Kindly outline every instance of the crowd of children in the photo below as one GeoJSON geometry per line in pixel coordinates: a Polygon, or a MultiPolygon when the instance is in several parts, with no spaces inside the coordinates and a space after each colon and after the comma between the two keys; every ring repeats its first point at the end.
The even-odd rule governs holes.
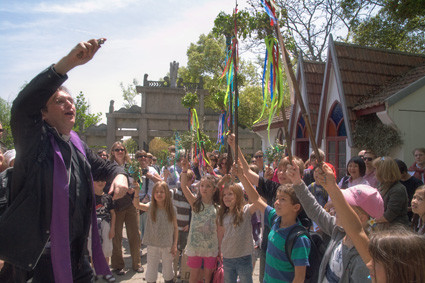
{"type": "MultiPolygon", "coordinates": [[[[260,282],[393,282],[425,282],[425,186],[414,177],[406,176],[407,166],[401,161],[387,157],[377,157],[367,150],[367,159],[355,156],[347,163],[347,175],[337,184],[336,171],[330,163],[316,163],[315,153],[310,157],[311,166],[304,170],[304,162],[296,156],[280,158],[274,171],[265,166],[262,160],[263,155],[257,152],[250,165],[245,159],[240,149],[235,147],[234,136],[230,134],[228,141],[232,151],[239,150],[239,162],[230,169],[226,163],[228,156],[208,155],[212,166],[203,172],[195,166],[180,152],[170,154],[177,161],[169,167],[155,169],[152,163],[154,156],[139,150],[134,157],[138,161],[141,177],[137,180],[131,180],[134,193],[116,201],[108,193],[108,184],[94,176],[97,222],[104,255],[107,261],[112,257],[111,266],[117,276],[123,274],[125,268],[122,259],[122,229],[125,222],[133,259],[133,269],[143,272],[140,261],[142,245],[147,247],[147,259],[146,282],[157,282],[160,262],[165,282],[174,282],[180,276],[179,271],[184,265],[190,268],[190,283],[209,282],[213,279],[218,259],[222,260],[224,272],[223,282],[253,282],[253,266],[260,250],[260,282]],[[304,225],[312,233],[318,233],[326,244],[314,281],[307,281],[307,272],[313,263],[308,257],[316,244],[305,234],[290,240],[291,230],[304,225]],[[287,241],[294,241],[289,253],[287,241]],[[311,221],[306,226],[305,216],[311,221]]],[[[98,156],[127,167],[131,161],[124,144],[116,142],[109,153],[104,150],[99,151],[98,156]]],[[[115,282],[114,276],[106,275],[104,279],[109,282],[115,282]]],[[[0,153],[0,162],[5,159],[0,153]]]]}
{"type": "MultiPolygon", "coordinates": [[[[361,157],[353,157],[347,164],[347,177],[336,183],[336,171],[330,163],[317,164],[305,170],[303,161],[295,156],[281,158],[274,173],[268,168],[259,169],[255,164],[265,164],[260,161],[248,164],[239,148],[239,165],[234,165],[230,171],[226,165],[227,155],[219,158],[211,153],[210,158],[217,167],[196,180],[195,167],[180,153],[172,153],[178,162],[168,168],[162,168],[161,176],[153,169],[151,160],[144,151],[138,152],[135,157],[146,171],[141,184],[134,183],[133,207],[143,212],[146,219],[142,224],[142,244],[147,246],[147,261],[146,282],[156,282],[158,275],[158,265],[162,262],[162,276],[166,282],[173,282],[179,275],[179,270],[184,264],[190,268],[190,283],[211,282],[217,266],[217,259],[222,258],[224,273],[223,282],[253,282],[254,238],[261,239],[260,282],[306,282],[307,267],[314,263],[309,261],[309,255],[315,243],[306,235],[295,238],[290,255],[286,249],[286,242],[294,227],[303,226],[302,217],[308,217],[327,245],[315,278],[316,282],[393,282],[393,278],[403,278],[402,282],[424,282],[425,240],[423,235],[425,231],[425,186],[419,186],[411,197],[411,204],[406,201],[406,188],[399,182],[401,178],[396,161],[387,156],[370,161],[374,166],[371,182],[379,185],[374,189],[364,177],[368,168],[361,157]],[[413,216],[412,229],[407,228],[407,218],[408,206],[413,216]],[[255,220],[257,215],[261,215],[260,227],[255,220]],[[187,262],[183,262],[183,252],[187,257],[187,262]],[[307,186],[303,180],[311,180],[307,186]]],[[[103,192],[104,182],[95,182],[97,204],[98,224],[106,258],[112,255],[112,241],[116,228],[116,215],[111,197],[103,192]]],[[[120,160],[118,148],[126,149],[121,143],[117,143],[110,152],[116,163],[120,160]]],[[[234,136],[228,136],[228,143],[235,152],[234,136]]],[[[107,277],[108,282],[114,281],[113,277],[107,277]]],[[[107,154],[103,150],[98,156],[107,154]]],[[[263,157],[258,153],[257,160],[263,157]]]]}

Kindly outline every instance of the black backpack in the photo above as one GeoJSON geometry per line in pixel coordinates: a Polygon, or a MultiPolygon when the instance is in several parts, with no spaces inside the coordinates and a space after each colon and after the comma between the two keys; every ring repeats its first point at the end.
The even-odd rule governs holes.
{"type": "Polygon", "coordinates": [[[304,227],[300,225],[296,225],[290,230],[287,238],[285,242],[285,249],[286,255],[291,265],[294,266],[293,262],[291,258],[292,251],[294,244],[298,237],[304,235],[308,237],[311,243],[310,253],[308,258],[310,266],[307,266],[306,273],[306,277],[305,282],[317,282],[320,266],[326,247],[321,236],[315,232],[310,232],[304,227]]]}
{"type": "Polygon", "coordinates": [[[13,168],[9,168],[4,171],[0,173],[0,216],[1,216],[9,205],[10,200],[11,180],[12,176],[13,168]]]}

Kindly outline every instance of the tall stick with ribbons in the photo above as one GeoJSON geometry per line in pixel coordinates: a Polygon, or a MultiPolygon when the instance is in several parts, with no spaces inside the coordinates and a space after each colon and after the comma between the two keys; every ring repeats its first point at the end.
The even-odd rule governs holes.
{"type": "MultiPolygon", "coordinates": [[[[275,29],[281,49],[282,58],[285,71],[290,89],[294,92],[296,101],[297,101],[300,107],[301,113],[306,124],[313,150],[316,154],[319,165],[322,161],[319,152],[317,144],[315,139],[315,135],[313,131],[310,123],[310,119],[301,96],[301,94],[298,83],[297,83],[288,52],[285,46],[277,18],[275,13],[277,7],[273,0],[261,0],[262,3],[267,13],[270,17],[271,21],[270,23],[275,29]]],[[[288,153],[290,154],[291,150],[291,142],[287,128],[286,117],[284,108],[282,106],[282,113],[284,124],[284,132],[286,140],[288,147],[288,153]]],[[[289,157],[291,161],[291,155],[289,157]]]]}

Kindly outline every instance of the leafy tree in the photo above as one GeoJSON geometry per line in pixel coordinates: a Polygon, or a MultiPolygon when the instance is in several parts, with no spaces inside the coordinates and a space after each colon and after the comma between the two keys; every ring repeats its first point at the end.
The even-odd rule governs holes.
{"type": "MultiPolygon", "coordinates": [[[[354,18],[361,15],[354,13],[359,10],[363,11],[367,14],[371,14],[372,10],[366,12],[362,3],[365,1],[349,0],[345,0],[348,2],[355,2],[357,5],[350,10],[351,13],[344,14],[344,10],[341,6],[339,0],[321,1],[323,0],[275,0],[276,4],[280,9],[281,18],[280,25],[286,47],[293,55],[292,57],[297,58],[300,50],[305,58],[316,61],[323,61],[330,34],[347,34],[351,27],[354,18]]],[[[252,17],[256,18],[263,17],[267,17],[260,2],[256,0],[248,0],[251,7],[247,9],[252,17]]],[[[255,39],[256,41],[265,37],[255,39]]]]}
{"type": "MultiPolygon", "coordinates": [[[[187,51],[188,61],[187,67],[183,67],[179,68],[179,77],[185,81],[196,82],[201,77],[203,78],[204,88],[209,90],[209,94],[206,98],[205,102],[205,106],[214,110],[220,111],[225,108],[223,104],[226,86],[225,85],[225,79],[220,79],[225,67],[225,50],[226,46],[224,37],[217,38],[212,32],[207,35],[201,34],[197,43],[191,43],[187,51]]],[[[238,82],[240,98],[249,99],[249,95],[253,95],[261,98],[260,77],[254,64],[249,61],[240,60],[238,74],[238,82]],[[245,87],[257,86],[257,88],[251,88],[244,96],[245,87]]],[[[249,109],[243,109],[262,104],[256,104],[241,102],[239,110],[246,113],[256,112],[249,109]]],[[[238,122],[243,126],[252,127],[252,119],[245,119],[246,115],[242,115],[238,122]]]]}
{"type": "Polygon", "coordinates": [[[139,147],[137,142],[132,138],[128,139],[123,142],[124,145],[127,149],[128,153],[133,154],[135,154],[139,147]]]}
{"type": "Polygon", "coordinates": [[[137,79],[135,77],[132,84],[126,84],[128,85],[124,86],[123,82],[120,82],[120,86],[122,90],[123,94],[123,98],[125,102],[124,105],[125,108],[130,108],[134,105],[137,105],[136,97],[140,94],[138,93],[137,92],[136,87],[139,83],[137,79]]]}
{"type": "Polygon", "coordinates": [[[10,124],[11,112],[11,103],[1,98],[0,99],[0,123],[1,123],[4,130],[1,141],[7,149],[10,149],[14,148],[13,138],[12,136],[10,124]]]}
{"type": "Polygon", "coordinates": [[[80,92],[76,98],[75,102],[76,112],[75,124],[73,128],[74,131],[81,135],[85,133],[86,129],[92,125],[96,125],[101,119],[101,117],[102,113],[100,112],[96,114],[90,114],[89,110],[90,106],[86,100],[84,95],[82,91],[80,91],[80,92]]]}
{"type": "Polygon", "coordinates": [[[361,22],[357,27],[353,29],[352,38],[353,42],[364,46],[368,46],[415,53],[425,53],[425,17],[416,17],[410,20],[398,21],[393,18],[387,13],[383,11],[379,13],[375,16],[361,22]]]}

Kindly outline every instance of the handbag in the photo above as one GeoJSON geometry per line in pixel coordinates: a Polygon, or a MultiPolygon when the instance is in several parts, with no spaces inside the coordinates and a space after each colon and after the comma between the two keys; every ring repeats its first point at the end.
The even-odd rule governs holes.
{"type": "Polygon", "coordinates": [[[218,263],[215,271],[214,271],[212,283],[224,283],[224,277],[223,262],[221,257],[217,257],[217,259],[218,263]]]}

